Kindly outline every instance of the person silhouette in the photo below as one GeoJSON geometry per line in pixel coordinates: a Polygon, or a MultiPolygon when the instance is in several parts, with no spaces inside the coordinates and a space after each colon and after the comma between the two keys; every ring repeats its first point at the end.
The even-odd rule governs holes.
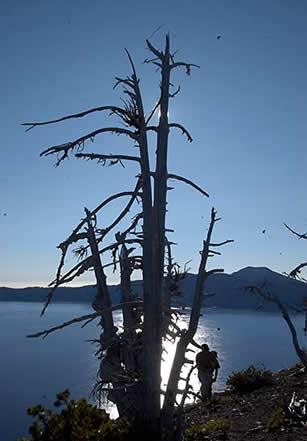
{"type": "Polygon", "coordinates": [[[220,367],[219,363],[217,359],[217,351],[210,351],[208,344],[204,344],[200,346],[202,350],[196,356],[196,364],[198,371],[198,377],[201,384],[200,392],[203,400],[207,399],[211,399],[212,395],[212,386],[213,382],[216,382],[218,371],[220,367]]]}

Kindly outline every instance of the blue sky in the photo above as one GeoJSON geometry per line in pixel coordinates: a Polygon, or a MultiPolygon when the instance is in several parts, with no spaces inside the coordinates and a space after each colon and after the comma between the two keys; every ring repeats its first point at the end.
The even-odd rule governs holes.
{"type": "MultiPolygon", "coordinates": [[[[26,133],[19,123],[52,119],[104,104],[120,104],[120,91],[112,89],[115,77],[131,73],[123,47],[129,48],[140,76],[144,99],[148,112],[158,96],[159,76],[152,67],[142,63],[148,54],[144,41],[161,25],[150,41],[160,48],[166,32],[170,33],[172,49],[179,49],[178,59],[199,64],[201,69],[193,71],[191,78],[179,70],[173,74],[173,84],[181,84],[181,93],[171,102],[170,120],[184,124],[193,136],[193,144],[187,143],[180,133],[172,132],[169,145],[169,172],[183,174],[205,188],[210,194],[209,200],[179,182],[169,196],[168,227],[177,230],[170,238],[179,244],[174,252],[179,264],[191,259],[190,267],[196,271],[202,240],[207,228],[211,206],[215,207],[222,218],[215,231],[215,240],[234,239],[234,243],[224,248],[223,255],[212,260],[211,266],[223,267],[229,273],[248,265],[269,267],[277,271],[287,271],[306,259],[306,244],[284,230],[283,221],[302,232],[306,231],[307,217],[305,199],[306,178],[307,92],[306,86],[307,68],[307,3],[303,1],[251,1],[207,0],[190,2],[98,1],[12,1],[3,3],[0,21],[1,37],[1,142],[0,185],[0,286],[23,286],[44,285],[53,279],[60,254],[56,246],[65,239],[83,215],[83,206],[92,209],[113,192],[132,189],[137,169],[132,165],[121,167],[103,167],[71,158],[55,169],[55,157],[39,158],[43,148],[66,142],[111,122],[106,115],[98,114],[78,120],[35,129],[26,133]]],[[[125,138],[100,135],[87,151],[135,154],[131,142],[125,138]]],[[[100,220],[103,227],[119,210],[124,201],[111,205],[100,220]]],[[[92,282],[92,276],[89,272],[78,284],[92,282]]],[[[111,274],[110,281],[115,284],[116,276],[111,274]]],[[[153,153],[156,145],[151,137],[153,153]]]]}

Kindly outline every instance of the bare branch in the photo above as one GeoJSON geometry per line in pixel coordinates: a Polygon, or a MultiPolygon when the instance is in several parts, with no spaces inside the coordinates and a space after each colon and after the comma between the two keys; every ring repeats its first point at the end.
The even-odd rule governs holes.
{"type": "MultiPolygon", "coordinates": [[[[223,273],[224,271],[224,269],[218,268],[217,269],[213,269],[206,272],[207,276],[217,273],[223,273]]],[[[211,297],[209,296],[213,296],[216,294],[210,295],[209,294],[206,296],[211,297]]]]}
{"type": "Polygon", "coordinates": [[[27,338],[36,338],[42,336],[44,336],[44,338],[49,334],[57,330],[62,329],[66,327],[71,325],[71,324],[95,319],[97,317],[101,316],[107,311],[112,311],[120,309],[125,305],[128,304],[138,306],[143,304],[143,301],[139,300],[133,300],[135,301],[121,303],[116,305],[110,306],[109,308],[105,308],[101,310],[94,313],[81,316],[73,319],[67,322],[62,323],[62,324],[34,334],[27,335],[27,338]]]}
{"type": "Polygon", "coordinates": [[[187,75],[190,75],[191,71],[191,67],[201,68],[199,67],[201,66],[194,64],[193,64],[182,62],[176,62],[170,65],[170,69],[173,69],[179,67],[184,67],[186,70],[187,75]]]}
{"type": "Polygon", "coordinates": [[[87,153],[77,153],[76,152],[75,157],[80,158],[84,158],[92,160],[97,159],[103,161],[110,159],[111,160],[120,160],[118,161],[124,160],[140,162],[140,158],[138,157],[126,155],[117,155],[110,154],[108,155],[91,153],[85,154],[87,153]]]}
{"type": "Polygon", "coordinates": [[[148,48],[156,57],[162,61],[163,59],[163,53],[158,50],[151,44],[149,40],[146,39],[146,43],[148,48]]]}
{"type": "Polygon", "coordinates": [[[146,121],[145,124],[147,127],[147,123],[148,124],[155,113],[160,105],[161,101],[161,99],[159,99],[153,108],[146,121]]]}
{"type": "Polygon", "coordinates": [[[63,276],[61,278],[61,271],[64,265],[64,261],[67,251],[69,245],[74,242],[77,232],[81,229],[83,225],[87,223],[92,216],[93,216],[106,205],[113,200],[123,196],[131,195],[132,197],[125,208],[109,227],[105,228],[102,237],[97,241],[100,242],[105,236],[129,211],[135,199],[139,195],[138,190],[141,184],[139,179],[133,192],[124,192],[113,195],[105,200],[84,219],[79,224],[73,231],[66,241],[62,242],[58,247],[62,250],[62,257],[57,272],[56,279],[49,284],[49,286],[54,285],[49,293],[45,304],[41,313],[42,316],[51,301],[54,293],[59,285],[72,281],[74,278],[79,276],[86,271],[89,267],[91,257],[89,257],[80,262],[73,268],[63,276]],[[74,271],[77,271],[74,275],[74,271]]]}
{"type": "Polygon", "coordinates": [[[128,50],[125,47],[125,52],[126,52],[132,69],[133,73],[133,77],[132,77],[134,81],[138,82],[136,71],[132,58],[128,50]]]}
{"type": "MultiPolygon", "coordinates": [[[[70,270],[66,274],[61,277],[59,281],[55,281],[51,282],[48,286],[56,285],[52,289],[51,294],[53,295],[54,291],[58,286],[71,281],[76,277],[80,276],[85,271],[89,269],[92,265],[92,256],[89,256],[82,261],[77,264],[70,270]],[[73,276],[68,279],[72,274],[73,276]],[[73,274],[76,270],[77,272],[73,274]]],[[[113,248],[118,246],[124,243],[136,243],[141,244],[143,240],[135,238],[136,239],[127,239],[119,241],[99,250],[99,254],[103,254],[107,251],[111,251],[113,248]]],[[[47,304],[42,311],[45,311],[47,304]]],[[[48,304],[51,303],[49,299],[48,304]]],[[[49,293],[48,298],[49,298],[49,293]]]]}
{"type": "MultiPolygon", "coordinates": [[[[142,196],[138,191],[141,186],[141,180],[138,180],[133,196],[130,200],[126,206],[116,219],[106,228],[105,227],[103,237],[105,237],[109,232],[110,231],[126,216],[135,200],[137,197],[138,196],[142,196]]],[[[103,239],[99,239],[98,242],[99,242],[103,239]]]]}
{"type": "Polygon", "coordinates": [[[234,240],[226,240],[226,241],[218,243],[210,243],[209,246],[217,247],[222,246],[226,244],[234,242],[234,240]]]}
{"type": "Polygon", "coordinates": [[[302,263],[295,268],[289,273],[289,277],[295,278],[300,276],[298,276],[300,273],[302,268],[303,268],[307,266],[307,262],[303,263],[302,263]]]}
{"type": "Polygon", "coordinates": [[[96,112],[108,110],[112,113],[121,114],[125,115],[126,111],[123,109],[119,107],[113,106],[102,106],[94,108],[75,114],[73,114],[54,120],[47,121],[43,122],[39,122],[23,123],[20,125],[25,126],[30,126],[26,129],[26,133],[35,127],[40,126],[57,123],[60,122],[70,119],[83,117],[89,114],[96,112]]]}
{"type": "Polygon", "coordinates": [[[210,250],[209,253],[209,257],[213,257],[215,255],[221,255],[221,252],[216,251],[214,250],[210,250]]]}
{"type": "Polygon", "coordinates": [[[92,217],[98,213],[103,207],[107,205],[114,200],[121,197],[128,196],[132,196],[129,202],[123,211],[115,221],[108,228],[104,229],[104,236],[127,214],[136,197],[142,195],[138,192],[141,185],[140,180],[138,180],[134,191],[121,192],[113,195],[106,199],[93,210],[89,214],[89,215],[84,218],[73,231],[71,235],[63,242],[57,247],[60,248],[67,242],[72,243],[72,240],[75,235],[90,219],[92,217]]]}
{"type": "Polygon", "coordinates": [[[307,366],[307,354],[301,348],[298,341],[296,330],[292,322],[287,310],[281,302],[277,296],[273,296],[264,292],[263,290],[256,286],[248,286],[245,288],[252,292],[256,291],[258,295],[259,295],[268,301],[275,303],[278,307],[282,315],[288,326],[291,333],[294,348],[298,356],[305,366],[307,366]]]}
{"type": "Polygon", "coordinates": [[[153,131],[157,133],[158,133],[158,127],[156,126],[147,126],[146,129],[146,131],[153,131]]]}
{"type": "Polygon", "coordinates": [[[307,239],[307,233],[301,234],[295,231],[291,228],[285,223],[284,222],[285,227],[291,232],[301,239],[307,239]]]}
{"type": "Polygon", "coordinates": [[[209,194],[202,189],[191,181],[186,178],[183,177],[178,175],[172,174],[168,174],[168,179],[175,179],[184,182],[189,185],[191,186],[207,197],[209,197],[209,194]]]}
{"type": "Polygon", "coordinates": [[[169,97],[171,98],[175,98],[180,91],[181,89],[180,85],[179,85],[175,92],[171,93],[169,93],[169,97]]]}
{"type": "Polygon", "coordinates": [[[170,125],[169,123],[169,128],[175,127],[173,128],[179,128],[182,132],[182,134],[185,134],[187,138],[188,141],[190,142],[194,141],[193,140],[191,136],[187,130],[180,124],[176,123],[171,123],[170,125]]]}
{"type": "Polygon", "coordinates": [[[93,141],[95,137],[99,134],[104,133],[114,133],[118,135],[123,134],[128,136],[135,140],[137,139],[137,135],[133,132],[127,129],[115,127],[108,127],[106,128],[102,128],[92,132],[77,139],[71,142],[60,145],[50,147],[42,152],[41,151],[40,156],[48,156],[48,155],[61,153],[63,155],[56,161],[56,166],[59,166],[64,159],[68,157],[68,152],[73,149],[77,146],[79,147],[84,145],[85,141],[89,140],[89,139],[93,141]]]}
{"type": "Polygon", "coordinates": [[[115,85],[113,87],[114,90],[118,85],[123,83],[124,84],[129,87],[134,88],[133,82],[129,77],[125,78],[115,77],[116,81],[115,85]]]}

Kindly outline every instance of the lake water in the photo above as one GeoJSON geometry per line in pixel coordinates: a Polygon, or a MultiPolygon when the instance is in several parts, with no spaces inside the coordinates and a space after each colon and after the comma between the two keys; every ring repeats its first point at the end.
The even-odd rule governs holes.
{"type": "MultiPolygon", "coordinates": [[[[0,302],[0,351],[1,355],[0,374],[1,393],[0,408],[0,441],[13,441],[22,436],[26,436],[29,425],[32,419],[26,415],[26,407],[40,403],[51,408],[56,393],[67,388],[71,391],[72,398],[89,397],[96,375],[98,363],[94,355],[96,347],[85,341],[99,336],[97,321],[89,324],[83,329],[79,323],[55,332],[44,339],[27,339],[25,335],[54,326],[78,316],[92,312],[87,304],[55,304],[50,306],[43,318],[39,315],[41,307],[39,303],[0,302]]],[[[209,309],[203,311],[196,340],[200,343],[208,343],[218,354],[221,367],[218,379],[214,386],[216,391],[224,389],[227,378],[233,370],[242,370],[250,364],[264,364],[266,368],[277,370],[287,367],[297,361],[287,326],[280,315],[260,312],[209,309]]],[[[174,345],[168,344],[162,375],[165,382],[174,350],[174,345]]],[[[307,343],[303,333],[303,316],[296,316],[294,320],[302,344],[307,343]]],[[[196,372],[192,380],[197,391],[199,387],[196,372]]],[[[188,314],[181,319],[187,323],[188,314]]]]}

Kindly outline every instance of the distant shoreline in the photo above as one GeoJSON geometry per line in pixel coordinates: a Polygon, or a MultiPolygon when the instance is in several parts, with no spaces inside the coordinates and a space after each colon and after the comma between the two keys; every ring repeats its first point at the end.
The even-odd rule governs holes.
{"type": "MultiPolygon", "coordinates": [[[[286,305],[290,305],[300,310],[302,309],[302,302],[307,293],[307,284],[290,278],[264,267],[247,267],[232,274],[221,273],[210,276],[206,282],[205,291],[215,296],[205,298],[205,306],[226,309],[245,310],[277,311],[276,305],[269,302],[264,302],[260,296],[249,293],[246,286],[264,286],[266,292],[278,296],[281,302],[286,305]]],[[[96,293],[96,285],[85,285],[77,287],[58,287],[51,302],[58,303],[72,303],[89,304],[94,300],[96,293]]],[[[40,302],[45,303],[50,287],[37,287],[15,288],[0,287],[0,301],[40,302]]],[[[192,304],[197,275],[188,272],[179,285],[182,294],[178,299],[178,306],[184,305],[189,308],[192,304]]],[[[109,285],[109,292],[114,304],[120,303],[120,285],[109,285]]],[[[132,281],[132,289],[137,297],[142,297],[142,280],[132,281]]]]}

